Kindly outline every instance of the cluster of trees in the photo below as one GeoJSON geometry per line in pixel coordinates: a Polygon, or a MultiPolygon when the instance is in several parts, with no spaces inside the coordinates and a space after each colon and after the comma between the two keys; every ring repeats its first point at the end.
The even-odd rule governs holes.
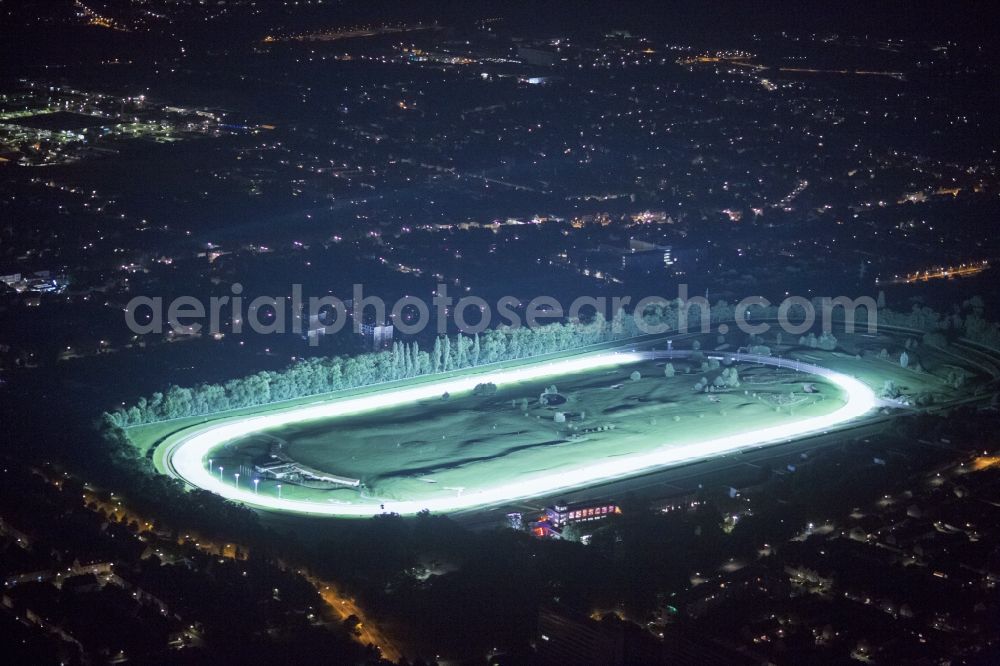
{"type": "Polygon", "coordinates": [[[892,379],[886,379],[879,393],[880,397],[891,399],[898,399],[902,394],[900,389],[892,379]]]}
{"type": "Polygon", "coordinates": [[[886,309],[879,311],[879,322],[885,324],[927,331],[929,335],[924,337],[924,343],[936,346],[944,346],[949,336],[962,337],[982,345],[1000,349],[1000,324],[986,320],[984,316],[985,305],[981,297],[974,296],[960,305],[956,305],[950,314],[943,314],[925,306],[916,305],[908,312],[898,312],[886,309]]]}
{"type": "Polygon", "coordinates": [[[977,315],[973,315],[965,318],[963,322],[963,329],[964,337],[974,342],[996,349],[1000,348],[1000,326],[996,323],[988,321],[977,315]]]}
{"type": "Polygon", "coordinates": [[[716,387],[725,388],[735,388],[740,386],[738,371],[736,367],[730,367],[722,370],[719,376],[716,377],[713,383],[716,387]]]}
{"type": "Polygon", "coordinates": [[[727,367],[722,370],[711,382],[707,376],[701,377],[693,387],[695,392],[712,392],[719,391],[730,388],[735,388],[740,385],[738,371],[735,367],[727,367]]]}
{"type": "Polygon", "coordinates": [[[117,410],[107,416],[114,425],[126,427],[183,417],[204,415],[227,410],[256,406],[295,398],[506,361],[521,359],[633,336],[638,330],[624,323],[630,319],[622,316],[611,323],[599,318],[588,324],[558,323],[536,328],[497,328],[473,336],[437,337],[430,352],[420,349],[417,343],[394,343],[393,349],[347,357],[319,357],[300,360],[281,371],[265,371],[219,384],[206,383],[191,387],[170,386],[165,392],[158,392],[130,407],[117,410]]]}
{"type": "Polygon", "coordinates": [[[835,349],[837,345],[837,339],[828,331],[824,331],[818,338],[815,334],[811,332],[806,336],[801,337],[799,341],[799,345],[831,351],[835,349]]]}
{"type": "Polygon", "coordinates": [[[543,392],[539,397],[539,405],[546,406],[550,404],[559,404],[565,400],[559,395],[557,387],[553,384],[545,388],[543,392]]]}
{"type": "MultiPolygon", "coordinates": [[[[538,327],[499,327],[476,335],[438,336],[429,351],[420,349],[417,343],[397,343],[389,350],[347,357],[321,357],[302,359],[281,371],[265,371],[220,383],[205,383],[190,387],[172,386],[147,398],[140,398],[135,405],[113,411],[108,417],[115,426],[125,427],[260,405],[339,390],[541,355],[643,335],[636,318],[620,308],[610,322],[598,313],[587,323],[574,322],[556,323],[538,327]]],[[[653,304],[641,312],[641,321],[650,326],[664,325],[675,331],[682,315],[696,327],[702,316],[697,305],[684,310],[677,302],[653,304]]],[[[709,309],[711,321],[717,322],[731,316],[733,306],[721,301],[709,309]]]]}
{"type": "MultiPolygon", "coordinates": [[[[638,313],[628,314],[621,308],[610,322],[598,314],[588,323],[572,322],[551,324],[546,326],[490,329],[481,334],[437,337],[430,351],[421,349],[416,343],[397,343],[389,350],[348,357],[328,357],[304,359],[279,372],[263,372],[217,384],[206,383],[191,387],[173,386],[109,415],[111,422],[121,428],[175,418],[208,414],[396,380],[525,358],[642,335],[641,322],[649,326],[666,326],[668,330],[679,330],[684,319],[692,331],[696,330],[704,318],[716,323],[733,319],[734,307],[723,300],[704,310],[696,304],[684,309],[678,301],[653,303],[638,313]]],[[[982,320],[982,300],[974,297],[946,317],[927,307],[915,306],[907,315],[882,308],[879,313],[880,322],[924,330],[932,334],[927,341],[939,344],[950,331],[979,343],[1000,348],[1000,326],[982,320]]],[[[838,341],[829,332],[817,337],[812,333],[799,342],[812,348],[833,349],[838,341]]],[[[773,306],[754,313],[754,318],[765,319],[775,316],[778,310],[773,306]]],[[[766,354],[771,349],[758,344],[751,351],[766,354]]],[[[700,349],[696,340],[692,349],[700,349]]]]}
{"type": "Polygon", "coordinates": [[[495,395],[499,389],[495,383],[490,382],[488,383],[481,383],[476,385],[473,391],[473,395],[486,397],[495,395]]]}

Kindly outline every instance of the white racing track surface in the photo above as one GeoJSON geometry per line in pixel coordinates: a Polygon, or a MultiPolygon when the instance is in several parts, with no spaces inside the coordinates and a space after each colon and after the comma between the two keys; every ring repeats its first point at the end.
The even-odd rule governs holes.
{"type": "Polygon", "coordinates": [[[252,433],[294,423],[351,415],[439,397],[446,392],[453,394],[471,391],[477,384],[489,382],[501,385],[569,374],[603,367],[623,365],[653,358],[683,358],[691,352],[675,351],[671,352],[607,352],[426,383],[414,387],[382,390],[368,395],[332,400],[326,403],[294,407],[284,411],[205,425],[172,442],[164,456],[169,471],[191,484],[252,507],[293,513],[332,516],[363,517],[388,512],[406,515],[425,510],[446,512],[505,503],[513,500],[539,496],[650,471],[659,468],[795,438],[832,429],[865,416],[878,405],[873,391],[859,380],[821,367],[780,358],[733,354],[715,355],[741,362],[751,362],[789,368],[824,377],[843,391],[847,403],[833,413],[685,445],[665,446],[646,453],[606,459],[596,463],[547,474],[543,477],[472,490],[460,495],[412,500],[364,499],[354,502],[284,498],[255,494],[252,489],[226,484],[206,467],[210,453],[219,446],[252,433]]]}

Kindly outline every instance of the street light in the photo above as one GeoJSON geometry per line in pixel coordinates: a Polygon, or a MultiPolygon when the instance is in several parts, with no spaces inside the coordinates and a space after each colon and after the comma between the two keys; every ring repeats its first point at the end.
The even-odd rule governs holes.
{"type": "Polygon", "coordinates": [[[277,488],[278,498],[281,499],[282,493],[282,484],[277,484],[277,488]]]}
{"type": "Polygon", "coordinates": [[[258,488],[260,480],[259,478],[255,478],[253,479],[254,487],[254,493],[258,495],[258,488]]]}
{"type": "Polygon", "coordinates": [[[209,470],[211,470],[213,465],[213,460],[214,459],[210,458],[208,460],[208,466],[209,470]]]}
{"type": "Polygon", "coordinates": [[[223,479],[223,470],[224,470],[223,466],[219,466],[220,480],[221,482],[223,479]]]}
{"type": "Polygon", "coordinates": [[[237,471],[237,473],[234,473],[235,481],[235,485],[238,489],[238,484],[240,475],[237,471]]]}

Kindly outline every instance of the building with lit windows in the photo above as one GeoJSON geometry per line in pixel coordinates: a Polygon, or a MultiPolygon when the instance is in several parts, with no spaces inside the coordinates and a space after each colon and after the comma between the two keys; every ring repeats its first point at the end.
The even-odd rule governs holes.
{"type": "Polygon", "coordinates": [[[559,537],[564,527],[570,524],[595,521],[613,515],[622,513],[620,507],[611,502],[604,503],[582,502],[573,504],[561,503],[545,508],[543,516],[530,524],[531,533],[539,537],[559,537]]]}
{"type": "Polygon", "coordinates": [[[571,504],[559,503],[545,509],[546,520],[554,526],[559,527],[573,523],[594,521],[615,514],[620,514],[622,510],[613,502],[603,503],[584,502],[571,504]]]}

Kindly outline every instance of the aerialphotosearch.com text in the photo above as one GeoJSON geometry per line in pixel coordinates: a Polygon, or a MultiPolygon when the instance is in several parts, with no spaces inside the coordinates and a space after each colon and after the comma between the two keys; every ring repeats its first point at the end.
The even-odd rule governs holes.
{"type": "Polygon", "coordinates": [[[389,323],[402,334],[416,335],[432,327],[439,336],[455,330],[472,335],[497,326],[534,328],[555,322],[570,321],[586,325],[606,322],[613,326],[624,326],[624,317],[631,317],[639,334],[708,332],[729,333],[731,322],[746,335],[764,335],[776,324],[783,332],[801,336],[820,322],[823,331],[831,330],[835,318],[851,333],[859,316],[870,334],[877,331],[877,306],[874,298],[838,296],[808,299],[801,296],[788,296],[776,305],[763,296],[748,296],[732,306],[718,303],[713,307],[704,296],[689,296],[688,285],[679,284],[676,296],[652,295],[636,299],[629,296],[580,296],[567,305],[552,296],[540,295],[526,302],[514,296],[504,296],[491,303],[475,295],[450,296],[446,284],[438,284],[430,301],[416,296],[404,296],[390,304],[378,296],[365,294],[363,284],[353,284],[351,298],[345,300],[332,295],[306,297],[300,284],[291,285],[291,296],[260,296],[245,299],[241,283],[232,283],[229,294],[210,297],[207,302],[194,296],[179,296],[166,302],[163,297],[140,295],[130,300],[125,309],[126,326],[135,334],[162,334],[169,330],[177,334],[240,334],[247,330],[257,334],[299,334],[307,337],[311,345],[317,344],[321,336],[340,332],[350,323],[353,332],[362,332],[366,322],[377,324],[389,323]]]}

